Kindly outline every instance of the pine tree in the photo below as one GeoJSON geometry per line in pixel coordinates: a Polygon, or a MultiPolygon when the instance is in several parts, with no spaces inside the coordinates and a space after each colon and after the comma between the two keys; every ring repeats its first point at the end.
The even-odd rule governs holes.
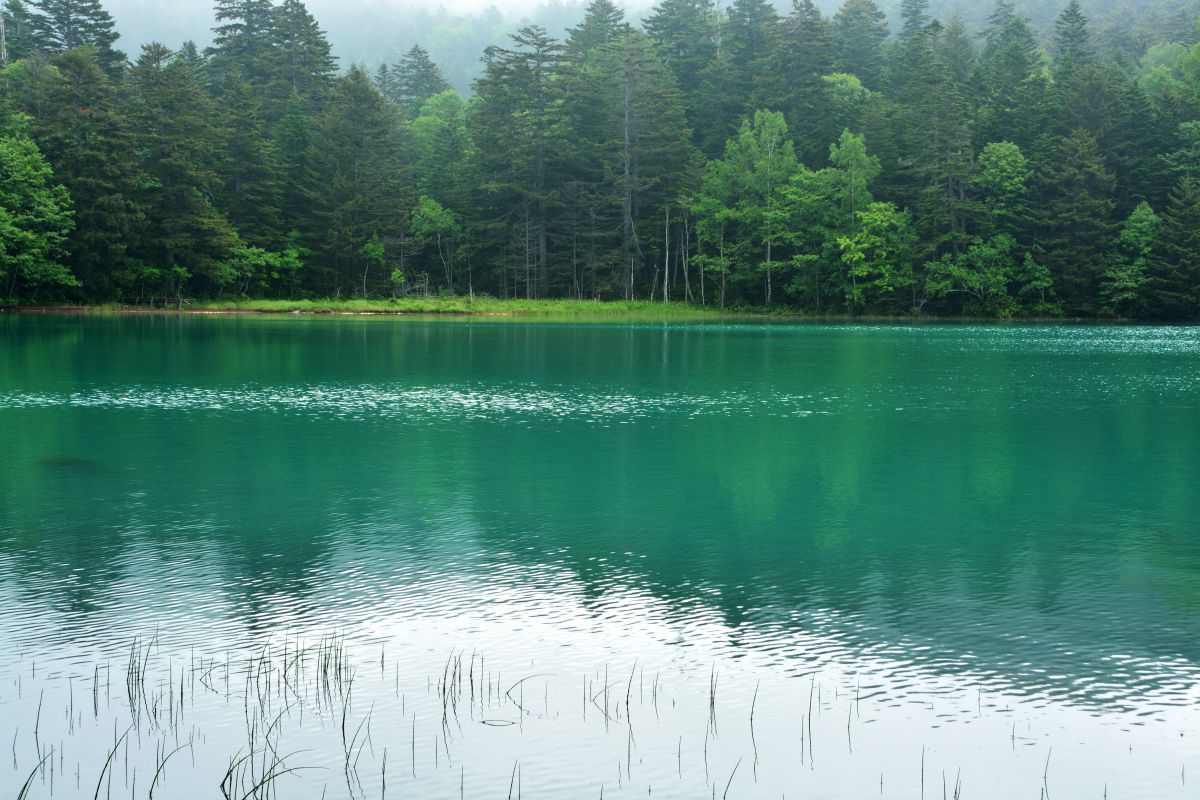
{"type": "Polygon", "coordinates": [[[586,8],[582,22],[569,31],[566,43],[566,53],[575,58],[583,58],[591,51],[601,46],[612,42],[628,32],[629,26],[625,19],[624,12],[610,0],[592,0],[586,8]]]}
{"type": "Polygon", "coordinates": [[[846,0],[834,17],[836,64],[838,71],[856,75],[869,89],[880,89],[882,80],[882,47],[888,36],[886,17],[874,0],[846,0]]]}
{"type": "Polygon", "coordinates": [[[792,13],[782,23],[778,52],[766,79],[760,82],[760,92],[768,106],[783,111],[803,163],[811,165],[821,164],[828,153],[829,142],[835,137],[834,116],[824,78],[833,72],[833,41],[829,25],[811,0],[795,0],[792,13]]]}
{"type": "Polygon", "coordinates": [[[438,67],[431,59],[428,52],[418,45],[414,45],[400,62],[394,68],[398,102],[410,115],[415,116],[420,110],[421,105],[430,98],[451,88],[438,67]]]}
{"type": "Polygon", "coordinates": [[[902,42],[921,34],[929,24],[931,20],[929,13],[929,0],[901,0],[901,28],[899,37],[902,42]]]}
{"type": "Polygon", "coordinates": [[[278,119],[283,113],[289,98],[293,93],[316,105],[329,91],[338,64],[325,35],[301,0],[285,0],[272,11],[269,66],[274,89],[271,107],[267,109],[269,118],[278,119]]]}
{"type": "Polygon", "coordinates": [[[193,49],[176,54],[159,43],[145,45],[130,74],[132,94],[131,119],[139,136],[138,147],[142,169],[148,177],[144,200],[149,229],[138,251],[147,261],[161,269],[168,290],[180,297],[194,276],[211,291],[219,288],[218,277],[226,259],[240,242],[226,218],[212,204],[209,198],[222,184],[216,169],[224,132],[219,124],[219,115],[203,84],[203,70],[193,49]]]}
{"type": "Polygon", "coordinates": [[[729,66],[727,91],[743,103],[743,111],[752,109],[759,103],[762,93],[761,84],[768,79],[773,67],[773,59],[778,47],[781,30],[780,20],[772,5],[766,0],[734,0],[728,11],[727,21],[723,34],[723,45],[729,66]]]}
{"type": "Polygon", "coordinates": [[[238,74],[260,87],[265,85],[269,77],[269,59],[271,54],[275,12],[270,0],[216,0],[214,14],[218,24],[214,29],[213,45],[207,52],[216,75],[238,74]]]}
{"type": "Polygon", "coordinates": [[[143,178],[134,160],[135,143],[126,118],[119,107],[116,89],[100,66],[92,48],[74,49],[54,57],[54,77],[47,89],[42,118],[37,121],[37,135],[44,153],[54,166],[56,179],[64,184],[71,194],[76,224],[69,245],[71,270],[94,296],[110,296],[128,281],[132,271],[131,249],[137,246],[144,228],[144,212],[137,198],[143,178]]]}
{"type": "Polygon", "coordinates": [[[529,297],[544,297],[549,293],[551,277],[551,238],[560,196],[560,178],[556,169],[564,139],[562,84],[556,80],[563,58],[562,46],[538,26],[526,26],[511,36],[513,49],[490,48],[486,54],[484,75],[476,81],[475,131],[479,172],[488,190],[486,217],[493,233],[506,241],[493,244],[511,250],[516,268],[513,273],[512,292],[529,297]]]}
{"type": "Polygon", "coordinates": [[[1077,0],[1071,0],[1056,20],[1054,38],[1055,62],[1055,76],[1060,81],[1070,77],[1079,67],[1092,62],[1093,57],[1091,35],[1087,18],[1084,14],[1077,0]]]}
{"type": "Polygon", "coordinates": [[[23,0],[5,0],[0,7],[0,19],[4,33],[3,51],[0,55],[0,67],[27,57],[38,49],[31,11],[23,0]]]}
{"type": "Polygon", "coordinates": [[[325,110],[312,131],[309,157],[319,194],[313,222],[324,235],[313,243],[319,280],[318,287],[327,292],[368,296],[381,291],[388,281],[388,273],[364,247],[377,236],[386,259],[394,257],[404,233],[403,224],[414,204],[409,173],[399,157],[398,121],[363,70],[355,68],[336,81],[325,110]]]}
{"type": "Polygon", "coordinates": [[[1176,319],[1193,318],[1200,312],[1200,179],[1186,174],[1171,192],[1167,206],[1162,215],[1161,242],[1161,254],[1151,264],[1151,308],[1157,316],[1176,319]]]}
{"type": "Polygon", "coordinates": [[[644,22],[645,31],[655,43],[657,52],[664,65],[672,72],[681,93],[687,118],[697,140],[700,136],[699,120],[703,118],[705,106],[709,98],[703,90],[706,77],[717,54],[716,42],[717,34],[716,14],[714,0],[661,0],[653,9],[644,22]]]}
{"type": "Polygon", "coordinates": [[[102,6],[98,0],[29,0],[32,39],[37,47],[47,53],[56,53],[87,46],[95,48],[97,62],[111,75],[119,74],[125,62],[125,55],[113,47],[119,37],[111,16],[102,6]]]}
{"type": "Polygon", "coordinates": [[[1095,313],[1105,253],[1110,249],[1116,180],[1108,169],[1094,139],[1087,131],[1077,130],[1068,136],[1059,138],[1039,154],[1037,180],[1046,203],[1040,211],[1043,231],[1040,242],[1044,260],[1052,272],[1060,295],[1070,311],[1077,313],[1095,313]]]}

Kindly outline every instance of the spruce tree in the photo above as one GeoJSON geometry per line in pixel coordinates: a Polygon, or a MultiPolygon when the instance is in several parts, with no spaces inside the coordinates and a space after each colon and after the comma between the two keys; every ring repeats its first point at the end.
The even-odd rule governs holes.
{"type": "Polygon", "coordinates": [[[644,22],[645,31],[655,43],[658,54],[663,63],[673,74],[682,96],[688,120],[698,135],[697,121],[701,118],[707,97],[703,91],[704,79],[717,53],[716,42],[717,31],[714,0],[661,0],[653,9],[644,22]]]}
{"type": "Polygon", "coordinates": [[[1110,249],[1116,180],[1108,169],[1093,137],[1086,130],[1078,130],[1049,142],[1038,155],[1037,182],[1045,203],[1040,210],[1042,259],[1051,270],[1060,296],[1070,312],[1093,314],[1096,310],[1105,253],[1110,249]]]}
{"type": "Polygon", "coordinates": [[[1068,78],[1080,67],[1091,62],[1093,57],[1091,35],[1087,18],[1084,14],[1078,0],[1070,0],[1057,19],[1055,26],[1054,42],[1056,78],[1060,80],[1068,78]]]}
{"type": "Polygon", "coordinates": [[[874,0],[845,0],[834,18],[836,65],[838,71],[856,75],[869,88],[875,90],[882,88],[882,48],[889,34],[885,16],[874,0]]]}
{"type": "Polygon", "coordinates": [[[818,166],[827,157],[829,144],[839,132],[833,128],[834,116],[824,78],[833,72],[833,41],[829,25],[811,0],[795,0],[792,13],[782,23],[777,56],[766,80],[762,81],[760,91],[767,106],[778,109],[784,113],[802,162],[818,166]]]}
{"type": "Polygon", "coordinates": [[[338,65],[325,34],[301,0],[284,0],[272,10],[269,69],[274,90],[271,104],[267,110],[269,118],[278,119],[283,113],[289,97],[294,93],[316,105],[327,93],[338,65]]]}
{"type": "Polygon", "coordinates": [[[270,0],[216,0],[214,15],[218,24],[214,29],[213,45],[207,50],[214,72],[219,75],[239,74],[261,87],[268,81],[275,13],[270,0]]]}
{"type": "Polygon", "coordinates": [[[145,219],[138,195],[144,179],[135,161],[135,140],[125,115],[118,105],[117,91],[98,62],[91,47],[67,51],[55,57],[53,78],[46,90],[41,119],[37,119],[37,135],[43,151],[54,166],[56,179],[64,184],[71,194],[76,224],[69,245],[71,269],[93,296],[112,296],[131,281],[133,272],[132,253],[143,233],[145,219]]]}
{"type": "Polygon", "coordinates": [[[751,110],[758,105],[763,93],[763,83],[769,82],[775,54],[778,48],[781,29],[779,17],[768,0],[734,0],[728,12],[723,38],[723,44],[730,69],[726,91],[743,103],[743,110],[751,110]]]}
{"type": "Polygon", "coordinates": [[[1151,264],[1151,303],[1156,316],[1176,319],[1195,318],[1200,311],[1200,179],[1186,174],[1176,185],[1162,214],[1161,243],[1160,255],[1151,264]]]}
{"type": "Polygon", "coordinates": [[[178,55],[159,43],[146,44],[131,71],[131,120],[138,134],[138,149],[142,169],[148,176],[143,198],[149,227],[138,254],[162,270],[167,290],[181,298],[194,278],[199,280],[199,287],[213,292],[219,289],[218,277],[226,260],[240,241],[226,218],[213,205],[209,197],[222,186],[218,166],[224,132],[216,109],[203,84],[203,63],[193,48],[186,48],[178,55]]]}
{"type": "Polygon", "coordinates": [[[94,47],[97,61],[111,75],[119,74],[125,62],[125,55],[113,47],[119,37],[111,16],[97,0],[29,0],[31,34],[34,44],[44,52],[52,54],[86,46],[94,47]]]}
{"type": "Polygon", "coordinates": [[[398,102],[411,116],[415,116],[424,102],[434,96],[452,88],[444,78],[440,70],[430,57],[428,51],[415,44],[394,68],[398,102]]]}
{"type": "Polygon", "coordinates": [[[592,0],[585,10],[583,21],[568,32],[565,51],[574,58],[583,58],[591,51],[603,45],[613,42],[629,30],[623,11],[610,0],[592,0]]]}
{"type": "Polygon", "coordinates": [[[929,13],[929,0],[901,0],[900,14],[901,18],[901,29],[898,36],[902,42],[922,33],[931,20],[929,13]]]}

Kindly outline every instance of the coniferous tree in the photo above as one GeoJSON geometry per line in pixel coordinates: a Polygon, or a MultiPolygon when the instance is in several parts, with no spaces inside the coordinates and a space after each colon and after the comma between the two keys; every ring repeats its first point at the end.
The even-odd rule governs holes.
{"type": "Polygon", "coordinates": [[[47,89],[43,115],[37,122],[37,138],[55,170],[55,178],[68,188],[73,202],[75,225],[69,245],[70,266],[87,291],[106,296],[135,281],[137,269],[130,258],[142,235],[145,215],[137,198],[142,177],[134,159],[134,138],[122,109],[118,105],[117,93],[91,47],[67,51],[54,58],[55,71],[47,89]]]}
{"type": "Polygon", "coordinates": [[[275,12],[270,0],[216,0],[214,15],[218,24],[214,29],[213,45],[207,52],[214,72],[219,75],[236,74],[260,86],[265,85],[269,78],[275,12]]]}
{"type": "Polygon", "coordinates": [[[1092,38],[1087,18],[1084,14],[1078,0],[1070,0],[1057,19],[1055,26],[1054,42],[1055,60],[1055,76],[1060,81],[1069,78],[1076,69],[1093,61],[1092,38]]]}
{"type": "Polygon", "coordinates": [[[324,111],[311,132],[309,159],[319,192],[314,217],[323,238],[312,242],[320,286],[329,293],[368,296],[381,292],[388,279],[386,264],[398,259],[398,251],[404,234],[403,223],[414,203],[408,171],[398,156],[398,125],[395,115],[391,112],[365,72],[356,68],[336,81],[324,111]],[[382,251],[367,245],[376,240],[382,251]]]}
{"type": "Polygon", "coordinates": [[[511,292],[529,297],[545,297],[550,291],[552,226],[560,198],[559,153],[563,145],[562,92],[556,76],[563,58],[562,46],[538,26],[526,26],[512,36],[513,49],[490,48],[483,77],[476,82],[476,119],[478,168],[490,196],[488,212],[493,234],[505,241],[495,243],[501,251],[507,249],[513,257],[511,292]]]}
{"type": "Polygon", "coordinates": [[[331,85],[337,64],[325,35],[301,0],[284,0],[272,10],[269,68],[273,89],[272,101],[268,110],[272,119],[279,119],[290,96],[296,94],[315,105],[326,95],[331,85]]]}
{"type": "Polygon", "coordinates": [[[395,67],[396,97],[398,103],[409,115],[415,115],[426,100],[451,88],[438,67],[431,59],[428,52],[415,44],[395,67]]]}
{"type": "Polygon", "coordinates": [[[204,86],[202,63],[194,49],[186,48],[178,54],[158,43],[145,45],[130,74],[132,94],[130,116],[139,137],[138,148],[142,169],[148,177],[143,199],[148,226],[139,254],[154,268],[160,270],[166,290],[180,298],[193,278],[199,279],[201,288],[219,292],[219,278],[225,261],[239,244],[235,230],[209,200],[222,184],[217,166],[222,144],[218,113],[204,86]]]}
{"type": "Polygon", "coordinates": [[[882,81],[882,47],[888,36],[888,30],[885,16],[874,0],[846,0],[834,16],[836,66],[839,71],[856,75],[869,89],[880,89],[882,81]]]}
{"type": "Polygon", "coordinates": [[[1162,214],[1161,251],[1151,264],[1150,284],[1153,294],[1153,310],[1161,317],[1181,319],[1195,317],[1200,310],[1200,180],[1191,175],[1185,175],[1171,192],[1168,203],[1162,214]]]}
{"type": "Polygon", "coordinates": [[[583,20],[568,32],[565,50],[572,57],[579,58],[596,48],[612,42],[628,31],[629,27],[623,11],[610,0],[592,0],[585,10],[583,20]]]}
{"type": "Polygon", "coordinates": [[[766,0],[733,0],[728,12],[722,40],[729,67],[726,90],[731,96],[741,100],[744,111],[754,108],[762,98],[762,85],[768,78],[780,38],[780,20],[773,6],[766,0]]]}
{"type": "Polygon", "coordinates": [[[836,120],[825,78],[833,72],[833,42],[829,25],[811,0],[794,0],[792,13],[783,21],[780,29],[778,53],[774,60],[774,65],[760,83],[760,91],[766,104],[783,112],[803,163],[819,166],[828,154],[828,144],[836,134],[836,120]]]}
{"type": "Polygon", "coordinates": [[[1040,155],[1037,179],[1043,199],[1042,214],[1041,258],[1052,271],[1059,295],[1073,313],[1095,313],[1105,253],[1110,249],[1116,179],[1107,168],[1094,138],[1085,130],[1078,130],[1067,136],[1051,141],[1040,155]]]}
{"type": "Polygon", "coordinates": [[[120,73],[125,61],[125,55],[113,47],[119,37],[111,16],[97,0],[29,0],[29,20],[32,41],[37,48],[47,53],[56,53],[87,46],[94,47],[97,61],[111,76],[120,73]]]}
{"type": "Polygon", "coordinates": [[[4,42],[3,52],[0,56],[0,67],[6,66],[10,63],[27,57],[36,50],[37,43],[30,10],[25,0],[5,0],[0,7],[0,20],[3,24],[4,42]]]}
{"type": "Polygon", "coordinates": [[[689,119],[695,120],[695,112],[704,101],[700,93],[705,71],[717,54],[716,42],[715,7],[713,0],[661,0],[644,21],[645,30],[655,43],[657,51],[664,64],[674,75],[689,112],[689,119]]]}
{"type": "Polygon", "coordinates": [[[922,34],[931,21],[929,14],[929,0],[901,0],[900,14],[901,18],[901,26],[899,37],[902,42],[922,34]]]}

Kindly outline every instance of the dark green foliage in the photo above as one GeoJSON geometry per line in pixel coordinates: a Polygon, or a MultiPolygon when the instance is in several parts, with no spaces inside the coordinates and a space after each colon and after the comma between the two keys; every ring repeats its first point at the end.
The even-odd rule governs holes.
{"type": "Polygon", "coordinates": [[[821,0],[793,0],[786,10],[767,0],[660,0],[638,29],[615,0],[595,0],[552,27],[523,26],[505,47],[487,47],[472,98],[451,89],[468,85],[467,67],[441,58],[448,45],[425,36],[439,62],[406,31],[398,64],[396,51],[348,53],[374,66],[340,74],[326,35],[301,0],[216,0],[212,48],[147,46],[132,68],[115,48],[116,32],[99,0],[1,0],[0,117],[5,122],[9,162],[31,185],[25,195],[10,186],[6,213],[9,256],[6,293],[27,300],[52,293],[90,299],[244,295],[367,297],[436,292],[522,297],[668,299],[728,305],[785,304],[817,312],[1051,315],[1200,316],[1200,52],[1195,25],[1173,0],[1150,1],[1140,16],[1106,14],[1089,0],[1066,0],[1060,8],[1010,0],[948,16],[945,0],[847,0],[828,18],[821,0]],[[45,209],[44,236],[29,239],[30,209],[45,209]],[[897,19],[893,38],[883,11],[897,19]]]}
{"type": "Polygon", "coordinates": [[[57,53],[88,46],[94,49],[97,60],[106,71],[114,75],[120,72],[125,60],[125,55],[112,47],[120,35],[115,30],[113,19],[97,0],[28,0],[30,35],[34,47],[48,53],[57,53]]]}
{"type": "Polygon", "coordinates": [[[873,0],[846,0],[834,17],[836,64],[838,71],[857,75],[869,89],[881,89],[882,73],[882,49],[888,33],[884,14],[873,0]]]}
{"type": "Polygon", "coordinates": [[[392,70],[392,84],[390,88],[393,94],[388,97],[402,107],[411,115],[415,115],[425,101],[451,88],[429,56],[428,52],[419,46],[414,46],[392,70]]]}

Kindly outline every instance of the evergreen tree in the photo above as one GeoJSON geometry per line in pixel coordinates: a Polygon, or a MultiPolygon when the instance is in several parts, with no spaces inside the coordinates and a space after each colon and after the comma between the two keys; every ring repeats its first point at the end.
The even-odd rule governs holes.
{"type": "Polygon", "coordinates": [[[733,97],[740,99],[744,111],[753,108],[762,98],[762,82],[767,81],[778,46],[781,30],[780,20],[773,6],[766,0],[733,0],[728,12],[726,25],[723,34],[723,44],[729,67],[725,89],[733,97]]]}
{"type": "Polygon", "coordinates": [[[314,104],[320,101],[329,91],[337,64],[325,35],[301,0],[284,0],[272,10],[269,67],[274,90],[271,106],[267,110],[271,119],[278,119],[283,113],[289,97],[295,94],[314,104]]]}
{"type": "Polygon", "coordinates": [[[404,231],[403,226],[414,203],[408,171],[398,156],[398,124],[366,73],[356,67],[336,81],[325,110],[312,131],[309,157],[318,193],[314,223],[323,236],[311,242],[320,289],[337,294],[356,294],[365,297],[383,291],[389,273],[366,245],[377,237],[386,259],[396,259],[404,231]]]}
{"type": "Polygon", "coordinates": [[[760,91],[767,105],[783,112],[791,130],[802,161],[810,165],[822,162],[828,151],[828,144],[836,134],[834,113],[824,79],[833,71],[832,34],[829,25],[811,0],[794,0],[792,13],[785,19],[781,27],[778,52],[767,75],[760,83],[760,91]]]}
{"type": "Polygon", "coordinates": [[[203,71],[195,56],[186,50],[178,55],[159,43],[146,45],[131,71],[132,106],[130,116],[139,137],[138,148],[142,169],[148,176],[144,197],[148,229],[139,251],[149,263],[161,271],[166,290],[181,298],[191,278],[199,278],[202,286],[212,290],[219,288],[218,277],[225,261],[239,242],[234,229],[209,200],[222,184],[217,169],[223,134],[215,107],[202,82],[203,71]]]}
{"type": "Polygon", "coordinates": [[[449,83],[444,79],[440,70],[430,57],[428,52],[415,44],[394,68],[398,104],[411,115],[418,113],[422,104],[434,96],[450,89],[449,83]]]}
{"type": "Polygon", "coordinates": [[[1040,51],[1036,39],[1025,18],[1017,14],[1007,0],[999,0],[985,32],[986,43],[978,68],[979,107],[975,129],[975,139],[978,144],[994,141],[1011,141],[1028,150],[1049,125],[1051,90],[1042,66],[1040,51]]]}
{"type": "Polygon", "coordinates": [[[560,198],[560,178],[557,168],[564,139],[563,99],[557,74],[563,58],[562,46],[538,26],[527,26],[511,36],[514,49],[489,48],[483,77],[476,82],[476,150],[479,170],[489,194],[487,213],[493,233],[506,240],[496,245],[514,255],[511,291],[529,297],[544,297],[549,293],[551,277],[551,229],[560,198]]]}
{"type": "Polygon", "coordinates": [[[941,56],[949,68],[951,76],[959,87],[965,89],[973,78],[978,59],[975,46],[961,16],[956,12],[945,27],[940,40],[941,56]]]}
{"type": "Polygon", "coordinates": [[[110,296],[123,284],[129,283],[135,270],[130,253],[140,240],[144,226],[144,212],[137,200],[142,177],[135,162],[135,143],[126,118],[118,106],[117,92],[99,64],[91,47],[67,51],[55,57],[53,78],[47,89],[42,118],[37,121],[37,138],[55,170],[55,178],[67,187],[73,202],[75,225],[69,245],[70,266],[86,290],[98,296],[110,296]]]}
{"type": "Polygon", "coordinates": [[[1061,81],[1071,76],[1076,69],[1092,61],[1092,42],[1088,21],[1081,8],[1078,0],[1070,0],[1056,21],[1054,40],[1056,78],[1061,81]]]}
{"type": "Polygon", "coordinates": [[[565,52],[575,58],[581,58],[594,49],[614,41],[630,30],[625,18],[624,12],[610,0],[591,0],[585,11],[583,20],[568,32],[565,52]]]}
{"type": "Polygon", "coordinates": [[[220,206],[242,238],[250,245],[269,250],[283,247],[285,233],[280,213],[281,195],[281,164],[267,125],[264,121],[261,104],[250,84],[241,77],[234,76],[227,79],[222,91],[220,109],[225,114],[222,120],[224,129],[221,170],[223,180],[218,197],[220,206]]]}
{"type": "Polygon", "coordinates": [[[1161,251],[1151,264],[1151,283],[1153,311],[1160,317],[1177,319],[1194,318],[1200,311],[1200,179],[1186,174],[1171,192],[1167,206],[1162,214],[1161,251]]]}
{"type": "Polygon", "coordinates": [[[889,34],[885,16],[874,0],[846,0],[834,17],[835,41],[835,62],[838,71],[856,75],[869,89],[880,89],[882,81],[882,48],[889,34]]]}
{"type": "Polygon", "coordinates": [[[931,21],[929,14],[929,0],[901,0],[901,29],[899,35],[901,42],[922,34],[931,21]]]}
{"type": "Polygon", "coordinates": [[[48,53],[56,53],[87,46],[94,47],[97,61],[111,75],[119,74],[125,62],[125,55],[113,47],[119,37],[111,16],[102,6],[98,0],[29,0],[30,14],[29,18],[32,40],[38,48],[48,53]]]}
{"type": "Polygon", "coordinates": [[[213,46],[207,51],[214,71],[219,75],[237,74],[259,86],[265,85],[269,78],[270,69],[269,63],[273,41],[275,22],[275,11],[270,0],[216,0],[214,15],[218,24],[214,29],[213,46]]]}
{"type": "Polygon", "coordinates": [[[36,50],[37,42],[31,12],[24,0],[4,0],[0,7],[0,27],[4,31],[3,51],[0,55],[0,67],[27,57],[36,50]]]}
{"type": "Polygon", "coordinates": [[[1056,140],[1042,153],[1037,177],[1045,203],[1041,211],[1043,233],[1041,238],[1042,256],[1053,275],[1060,295],[1070,311],[1077,313],[1095,313],[1105,253],[1109,250],[1116,182],[1112,173],[1108,171],[1094,139],[1085,130],[1079,130],[1056,140]]]}
{"type": "MultiPolygon", "coordinates": [[[[661,0],[644,20],[644,28],[654,42],[658,53],[664,64],[673,74],[690,113],[699,108],[703,100],[700,94],[705,71],[716,55],[716,14],[713,0],[661,0]]],[[[694,113],[689,117],[694,121],[694,113]]]]}

